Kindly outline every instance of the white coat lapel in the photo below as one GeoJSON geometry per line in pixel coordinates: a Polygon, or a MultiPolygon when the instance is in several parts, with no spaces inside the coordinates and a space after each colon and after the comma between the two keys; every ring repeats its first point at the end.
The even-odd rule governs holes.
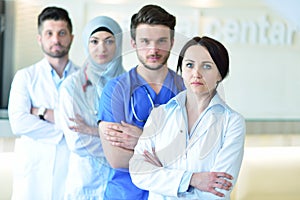
{"type": "Polygon", "coordinates": [[[189,142],[187,147],[187,151],[198,141],[201,139],[201,140],[205,140],[207,137],[208,133],[211,134],[211,132],[215,132],[213,131],[209,131],[215,128],[217,120],[216,116],[208,111],[203,117],[198,120],[200,120],[198,124],[194,127],[193,128],[193,133],[192,137],[189,142]]]}

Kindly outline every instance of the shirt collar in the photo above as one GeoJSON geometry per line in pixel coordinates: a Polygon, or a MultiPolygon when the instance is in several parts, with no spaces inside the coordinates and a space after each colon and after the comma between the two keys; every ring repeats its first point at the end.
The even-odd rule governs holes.
{"type": "MultiPolygon", "coordinates": [[[[176,96],[172,99],[171,99],[167,105],[167,109],[169,107],[172,107],[177,104],[179,106],[182,108],[186,107],[185,106],[186,100],[186,90],[185,90],[181,92],[176,96]]],[[[205,109],[207,110],[213,107],[220,106],[222,106],[219,108],[223,108],[222,111],[226,106],[226,105],[222,98],[220,97],[218,93],[217,92],[211,100],[207,108],[205,109]]]]}
{"type": "Polygon", "coordinates": [[[58,75],[55,70],[51,67],[51,75],[54,82],[56,86],[56,88],[60,88],[59,87],[63,81],[68,76],[70,69],[71,63],[69,60],[64,70],[61,79],[58,75]]]}

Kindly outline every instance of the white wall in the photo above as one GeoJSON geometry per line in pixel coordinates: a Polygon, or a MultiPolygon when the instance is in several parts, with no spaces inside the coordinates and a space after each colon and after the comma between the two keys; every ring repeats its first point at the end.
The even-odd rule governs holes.
{"type": "MultiPolygon", "coordinates": [[[[263,0],[244,1],[232,0],[222,0],[203,1],[189,0],[183,1],[177,0],[151,1],[160,5],[177,16],[178,24],[176,28],[177,42],[170,59],[169,66],[174,69],[177,59],[177,55],[183,43],[188,37],[199,34],[210,35],[219,39],[226,45],[230,52],[231,62],[230,76],[223,83],[225,98],[228,103],[248,119],[300,119],[300,110],[298,104],[300,97],[299,93],[300,83],[298,76],[300,64],[299,54],[300,46],[299,29],[291,22],[298,21],[291,17],[285,18],[284,13],[274,9],[263,0]]],[[[27,66],[40,59],[42,55],[36,40],[37,29],[36,27],[37,15],[45,5],[55,5],[64,7],[68,10],[73,22],[75,38],[70,53],[72,61],[80,65],[84,62],[84,53],[81,42],[81,33],[86,21],[97,15],[108,15],[116,18],[125,31],[124,42],[124,65],[128,69],[137,64],[135,54],[129,45],[128,27],[131,15],[138,10],[149,1],[120,0],[99,1],[87,0],[52,0],[26,1],[18,0],[16,4],[16,14],[15,51],[14,64],[15,69],[27,66]]],[[[300,7],[300,3],[293,1],[291,7],[300,7]]]]}

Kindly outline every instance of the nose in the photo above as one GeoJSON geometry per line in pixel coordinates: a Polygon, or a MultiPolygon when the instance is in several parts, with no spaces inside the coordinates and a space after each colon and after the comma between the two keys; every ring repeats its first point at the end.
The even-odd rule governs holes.
{"type": "Polygon", "coordinates": [[[101,52],[105,52],[107,48],[104,41],[102,41],[98,43],[98,50],[101,52]]]}
{"type": "Polygon", "coordinates": [[[55,33],[57,34],[53,34],[51,40],[52,38],[53,43],[55,43],[55,44],[59,42],[59,34],[55,33]]]}
{"type": "Polygon", "coordinates": [[[194,67],[192,71],[192,74],[194,78],[202,78],[202,73],[200,69],[201,68],[195,67],[194,67]]]}
{"type": "Polygon", "coordinates": [[[158,44],[154,41],[150,42],[150,43],[148,47],[151,52],[154,53],[158,52],[159,48],[158,44]]]}

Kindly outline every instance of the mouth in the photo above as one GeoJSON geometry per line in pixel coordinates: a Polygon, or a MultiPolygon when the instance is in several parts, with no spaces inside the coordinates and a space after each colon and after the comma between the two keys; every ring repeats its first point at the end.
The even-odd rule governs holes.
{"type": "Polygon", "coordinates": [[[106,59],[107,57],[107,55],[99,55],[98,57],[101,59],[106,59]]]}
{"type": "Polygon", "coordinates": [[[156,61],[160,60],[161,56],[159,55],[150,55],[152,56],[148,56],[147,59],[151,62],[158,62],[156,61]]]}
{"type": "Polygon", "coordinates": [[[201,85],[205,85],[201,82],[191,82],[191,85],[197,86],[201,85]]]}
{"type": "Polygon", "coordinates": [[[63,47],[60,45],[54,45],[52,48],[52,50],[57,51],[57,50],[61,50],[63,47]]]}

